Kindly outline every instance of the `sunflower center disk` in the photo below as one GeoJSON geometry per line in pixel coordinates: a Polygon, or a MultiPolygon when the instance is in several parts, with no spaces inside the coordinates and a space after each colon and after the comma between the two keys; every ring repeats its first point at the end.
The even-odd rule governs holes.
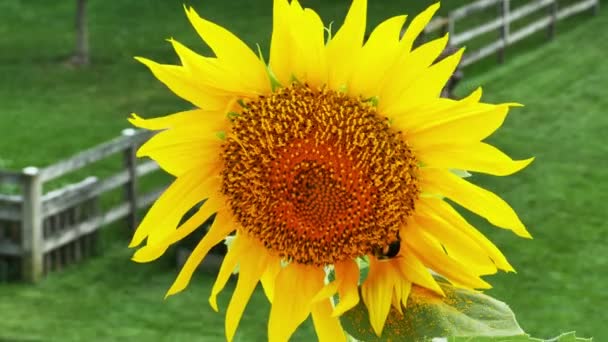
{"type": "Polygon", "coordinates": [[[240,225],[240,231],[261,241],[269,250],[292,262],[321,266],[371,253],[374,249],[386,246],[395,240],[399,229],[414,210],[414,203],[419,193],[416,175],[417,161],[400,133],[392,130],[387,120],[380,117],[373,106],[364,101],[327,89],[312,89],[307,86],[295,84],[248,103],[241,113],[234,118],[231,134],[227,138],[222,155],[224,162],[222,191],[229,199],[231,208],[240,225]]]}

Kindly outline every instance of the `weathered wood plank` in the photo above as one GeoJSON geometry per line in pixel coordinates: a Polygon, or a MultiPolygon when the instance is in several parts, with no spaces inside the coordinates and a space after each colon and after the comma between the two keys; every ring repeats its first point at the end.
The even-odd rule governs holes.
{"type": "Polygon", "coordinates": [[[0,255],[7,256],[14,256],[16,257],[21,256],[22,252],[21,248],[18,244],[13,242],[9,240],[0,239],[0,255]]]}
{"type": "Polygon", "coordinates": [[[4,204],[2,205],[9,204],[7,205],[14,204],[20,204],[22,199],[22,196],[18,195],[10,195],[0,194],[0,204],[4,204]]]}
{"type": "Polygon", "coordinates": [[[596,0],[593,8],[593,15],[595,15],[599,14],[599,12],[601,5],[600,0],[596,0]]]}
{"type": "Polygon", "coordinates": [[[498,63],[504,63],[505,59],[506,51],[508,44],[507,44],[510,28],[510,23],[509,19],[510,15],[510,0],[503,0],[498,3],[497,10],[500,17],[501,23],[498,32],[499,39],[503,42],[502,46],[497,50],[498,63]]]}
{"type": "Polygon", "coordinates": [[[151,160],[137,165],[136,172],[137,170],[137,176],[143,176],[160,169],[159,165],[155,162],[155,161],[151,160]]]}
{"type": "Polygon", "coordinates": [[[444,17],[438,17],[430,21],[424,29],[424,33],[426,34],[434,32],[439,30],[443,30],[447,31],[446,27],[448,24],[448,18],[444,17]]]}
{"type": "Polygon", "coordinates": [[[511,45],[541,30],[547,28],[551,24],[552,20],[551,16],[546,16],[522,28],[517,31],[512,33],[508,38],[507,44],[511,45]]]}
{"type": "MultiPolygon", "coordinates": [[[[49,193],[44,196],[43,208],[45,216],[50,216],[78,203],[82,202],[109,191],[117,188],[123,185],[129,181],[129,173],[126,169],[115,174],[100,181],[91,181],[94,177],[90,177],[77,184],[72,184],[67,187],[56,191],[56,193],[49,193]],[[64,199],[62,196],[66,196],[64,199]]],[[[158,164],[154,161],[148,161],[141,164],[137,165],[136,169],[137,177],[148,174],[159,169],[158,164]]],[[[4,218],[2,211],[0,208],[0,218],[4,218]]]]}
{"type": "Polygon", "coordinates": [[[79,153],[70,158],[66,159],[42,169],[41,176],[43,181],[47,181],[61,176],[68,173],[105,158],[111,155],[124,150],[133,145],[137,145],[151,136],[154,132],[145,131],[141,130],[132,136],[122,136],[79,153]]]}
{"type": "MultiPolygon", "coordinates": [[[[464,56],[460,66],[467,66],[472,64],[483,58],[488,56],[500,50],[505,45],[511,45],[526,38],[531,35],[539,31],[550,27],[555,24],[555,15],[551,14],[541,18],[522,28],[514,32],[510,32],[507,37],[506,42],[499,40],[491,43],[475,51],[471,52],[464,56]]],[[[584,11],[595,8],[597,0],[586,0],[562,9],[556,15],[557,19],[560,20],[584,11]]],[[[514,17],[518,19],[523,16],[552,3],[550,0],[541,0],[534,3],[523,6],[519,9],[519,14],[510,16],[512,22],[514,17]]]]}
{"type": "Polygon", "coordinates": [[[166,189],[166,187],[160,187],[147,193],[139,196],[138,199],[138,207],[139,209],[144,208],[148,206],[154,202],[166,189]]]}
{"type": "Polygon", "coordinates": [[[460,66],[465,67],[474,63],[484,58],[497,52],[505,43],[500,39],[479,49],[465,55],[461,61],[460,66]]]}
{"type": "Polygon", "coordinates": [[[557,17],[560,20],[564,19],[571,16],[589,9],[594,9],[595,12],[595,7],[599,4],[599,0],[586,0],[570,6],[566,7],[562,9],[558,12],[557,17]]]}
{"type": "Polygon", "coordinates": [[[551,18],[551,21],[548,27],[547,35],[547,39],[551,40],[555,37],[556,31],[556,25],[558,20],[557,16],[558,12],[558,4],[559,3],[555,2],[549,7],[549,14],[551,18]]]}
{"type": "Polygon", "coordinates": [[[479,11],[496,4],[502,0],[480,0],[464,6],[458,8],[454,10],[450,13],[454,18],[455,20],[463,18],[475,12],[479,11]]]}
{"type": "Polygon", "coordinates": [[[511,12],[509,16],[509,22],[513,22],[518,20],[526,16],[543,8],[556,3],[556,0],[537,0],[526,5],[519,7],[511,12]]]}
{"type": "MultiPolygon", "coordinates": [[[[552,15],[548,15],[528,25],[514,33],[509,37],[508,43],[512,44],[521,40],[551,25],[553,21],[552,15]]],[[[579,13],[592,8],[595,6],[595,0],[587,0],[582,2],[581,2],[562,9],[557,13],[558,20],[564,19],[575,14],[579,13]]]]}
{"type": "Polygon", "coordinates": [[[5,195],[0,195],[0,220],[10,221],[15,222],[19,222],[22,216],[21,213],[21,196],[5,195]]]}
{"type": "Polygon", "coordinates": [[[21,247],[23,251],[22,268],[22,274],[25,280],[31,282],[37,282],[42,278],[44,269],[43,268],[44,257],[43,248],[43,229],[42,222],[43,218],[42,207],[42,185],[43,183],[40,170],[34,167],[28,167],[23,170],[25,177],[23,188],[22,227],[22,240],[21,247]]]}
{"type": "Polygon", "coordinates": [[[44,241],[44,249],[45,253],[49,253],[76,240],[82,236],[90,234],[99,229],[128,215],[129,211],[129,203],[125,202],[112,208],[103,214],[96,215],[86,220],[67,227],[44,241]]]}
{"type": "Polygon", "coordinates": [[[95,191],[97,187],[98,177],[90,176],[80,182],[68,185],[60,189],[49,192],[43,196],[43,212],[45,216],[55,215],[66,209],[74,206],[91,197],[96,195],[95,191]]]}
{"type": "Polygon", "coordinates": [[[508,14],[505,18],[499,17],[491,21],[458,34],[451,37],[451,45],[460,45],[481,35],[494,31],[503,26],[504,20],[509,24],[522,18],[534,12],[552,4],[555,3],[555,0],[539,0],[520,7],[508,13],[508,14]]]}
{"type": "MultiPolygon", "coordinates": [[[[127,226],[133,231],[135,230],[138,224],[137,206],[137,182],[137,159],[136,155],[137,147],[132,145],[123,152],[123,165],[128,175],[128,180],[124,185],[123,192],[124,200],[130,204],[130,210],[127,216],[127,226]]],[[[131,129],[126,129],[122,131],[122,135],[126,137],[131,136],[135,134],[135,130],[131,129]]]]}
{"type": "Polygon", "coordinates": [[[128,214],[129,210],[129,204],[127,203],[123,203],[123,204],[116,206],[110,210],[103,214],[103,220],[104,224],[109,224],[114,222],[120,219],[125,217],[128,214]]]}
{"type": "MultiPolygon", "coordinates": [[[[82,257],[82,236],[80,239],[76,239],[74,242],[74,261],[77,262],[81,261],[82,257]]],[[[84,222],[83,216],[82,213],[82,205],[72,208],[74,209],[73,213],[74,217],[74,223],[77,224],[84,222]]]]}
{"type": "Polygon", "coordinates": [[[21,184],[23,181],[23,176],[21,173],[12,171],[0,170],[0,183],[6,183],[21,184]]]}

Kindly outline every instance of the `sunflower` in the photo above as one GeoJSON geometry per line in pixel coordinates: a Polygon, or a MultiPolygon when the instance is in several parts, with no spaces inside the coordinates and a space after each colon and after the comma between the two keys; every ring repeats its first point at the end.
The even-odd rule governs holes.
{"type": "Polygon", "coordinates": [[[533,159],[516,161],[483,141],[502,124],[512,104],[491,104],[480,102],[480,88],[462,100],[439,98],[442,89],[459,63],[463,50],[436,62],[449,41],[447,35],[413,49],[413,43],[439,7],[436,3],[414,18],[401,36],[406,16],[395,16],[377,25],[365,43],[367,0],[354,0],[340,29],[333,35],[314,10],[302,8],[298,1],[274,0],[273,29],[268,63],[228,30],[200,17],[191,7],[185,10],[190,23],[213,51],[214,57],[201,56],[173,39],[169,39],[182,65],[165,65],[138,57],[164,85],[197,108],[146,121],[134,114],[130,121],[137,127],[159,131],[139,149],[138,156],[149,156],[176,179],[153,205],[134,234],[130,247],[146,244],[132,256],[137,263],[153,261],[215,214],[215,221],[186,262],[166,296],[184,291],[198,265],[213,246],[230,236],[234,238],[219,271],[208,302],[217,311],[216,298],[237,266],[238,280],[226,312],[225,328],[227,340],[232,340],[247,303],[259,281],[271,305],[267,336],[272,341],[287,341],[299,325],[311,315],[319,340],[345,341],[339,317],[362,300],[369,312],[369,321],[379,336],[392,306],[402,311],[413,284],[443,295],[431,271],[442,276],[456,286],[473,289],[491,288],[480,276],[514,270],[500,251],[454,209],[447,199],[520,236],[531,237],[513,209],[498,196],[467,181],[457,169],[502,176],[512,174],[527,166],[533,159]],[[359,285],[362,259],[369,265],[369,272],[359,285]],[[202,202],[196,213],[180,225],[183,215],[202,202]]]}

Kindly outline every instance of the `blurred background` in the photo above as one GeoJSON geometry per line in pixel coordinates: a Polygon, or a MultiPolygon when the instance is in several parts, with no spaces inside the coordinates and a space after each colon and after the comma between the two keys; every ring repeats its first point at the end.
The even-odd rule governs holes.
{"type": "MultiPolygon", "coordinates": [[[[183,253],[174,248],[156,263],[137,265],[130,261],[131,252],[126,248],[134,223],[170,178],[145,161],[133,162],[133,149],[144,137],[129,133],[127,118],[132,111],[149,118],[191,108],[162,85],[132,56],[144,56],[163,63],[179,63],[167,39],[172,37],[203,54],[211,53],[189,25],[182,7],[184,1],[2,0],[0,4],[0,341],[105,341],[124,340],[173,341],[224,341],[224,311],[235,283],[231,280],[220,299],[220,314],[213,312],[207,302],[216,269],[213,261],[198,271],[186,292],[163,301],[163,296],[177,274],[183,253]],[[24,233],[20,227],[29,223],[42,229],[36,238],[24,233]],[[43,172],[25,174],[23,168],[35,166],[43,172]]],[[[517,159],[535,156],[537,160],[524,171],[506,178],[474,175],[473,181],[502,195],[516,210],[535,239],[525,240],[475,217],[467,216],[502,249],[519,273],[486,277],[495,286],[487,293],[510,304],[526,332],[545,339],[573,329],[580,336],[594,336],[596,341],[608,340],[608,327],[603,323],[608,292],[602,287],[608,276],[608,224],[606,220],[608,161],[608,62],[608,16],[596,0],[514,0],[480,1],[451,0],[443,2],[439,17],[423,39],[429,39],[450,31],[453,45],[467,45],[468,66],[462,65],[452,96],[459,98],[482,85],[486,102],[521,102],[526,107],[513,109],[504,126],[489,141],[517,159]]],[[[271,31],[272,1],[225,0],[187,1],[203,16],[231,30],[255,49],[256,42],[267,52],[271,31]]],[[[259,288],[246,309],[235,341],[266,341],[267,302],[259,288]]],[[[399,14],[421,12],[432,0],[370,1],[368,31],[384,19],[399,14]]],[[[302,5],[315,9],[335,30],[342,22],[350,0],[301,0],[302,5]]],[[[316,340],[309,321],[297,331],[293,341],[316,340]]],[[[200,232],[180,246],[186,250],[200,237],[200,232]]]]}

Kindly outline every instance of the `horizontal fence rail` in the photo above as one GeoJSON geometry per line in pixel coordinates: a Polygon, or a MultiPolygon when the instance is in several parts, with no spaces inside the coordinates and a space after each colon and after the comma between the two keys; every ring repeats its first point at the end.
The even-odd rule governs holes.
{"type": "Polygon", "coordinates": [[[20,184],[22,180],[23,176],[21,173],[16,172],[6,171],[0,170],[0,184],[5,183],[7,183],[20,184]]]}
{"type": "Polygon", "coordinates": [[[41,170],[41,176],[43,181],[51,180],[95,162],[125,150],[144,141],[151,136],[151,133],[143,131],[136,133],[130,129],[126,129],[124,135],[102,144],[96,147],[79,153],[72,157],[54,164],[41,170]]]}
{"type": "Polygon", "coordinates": [[[49,272],[60,269],[68,264],[76,262],[87,256],[96,243],[96,233],[105,226],[118,220],[126,218],[130,228],[134,230],[138,222],[136,211],[147,207],[157,199],[164,190],[164,185],[142,194],[138,193],[137,179],[160,169],[154,161],[146,161],[137,163],[135,154],[138,147],[153,134],[149,132],[125,129],[120,137],[81,152],[71,157],[41,169],[30,167],[23,169],[22,172],[0,171],[0,184],[8,184],[21,189],[21,194],[0,194],[0,281],[7,276],[1,273],[7,270],[19,269],[20,278],[34,282],[40,279],[49,272]],[[77,183],[67,185],[55,190],[43,193],[43,187],[45,183],[117,154],[122,154],[123,163],[120,171],[102,179],[90,176],[77,183]],[[123,188],[122,202],[101,211],[99,197],[107,192],[123,188]]]}
{"type": "Polygon", "coordinates": [[[451,11],[446,17],[440,17],[433,20],[427,25],[424,31],[424,35],[435,33],[449,33],[449,46],[462,46],[482,36],[496,31],[498,38],[474,50],[467,50],[459,66],[465,67],[473,64],[493,54],[498,53],[499,61],[503,61],[506,48],[546,28],[548,38],[552,39],[555,34],[555,27],[557,22],[582,12],[592,10],[595,14],[599,9],[601,0],[582,0],[561,8],[559,0],[532,0],[524,5],[512,9],[511,5],[519,2],[508,0],[480,0],[451,11]],[[491,7],[497,7],[497,17],[462,32],[456,32],[456,23],[491,7]],[[546,11],[546,15],[536,19],[516,31],[511,32],[511,25],[515,22],[535,14],[542,10],[546,11]]]}

